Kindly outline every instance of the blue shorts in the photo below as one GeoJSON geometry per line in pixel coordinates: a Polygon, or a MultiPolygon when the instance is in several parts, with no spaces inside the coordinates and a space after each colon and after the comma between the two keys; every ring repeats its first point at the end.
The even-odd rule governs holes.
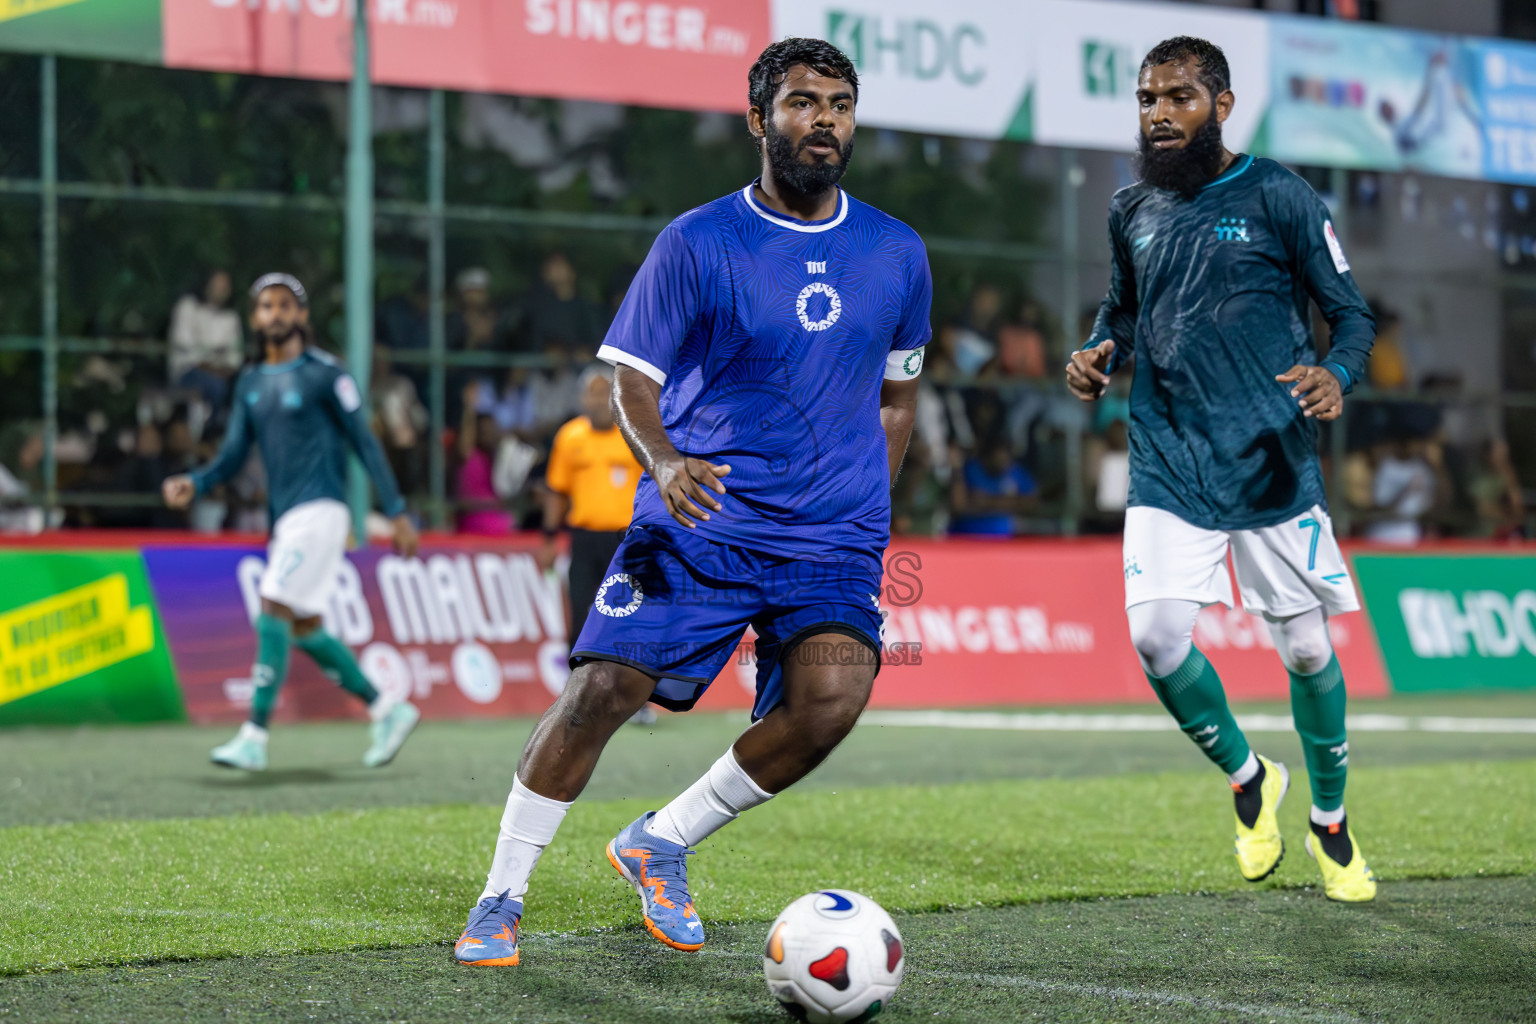
{"type": "Polygon", "coordinates": [[[752,718],[762,718],[782,700],[784,659],[804,640],[820,633],[841,633],[873,650],[878,665],[881,618],[878,605],[881,577],[878,560],[819,562],[776,556],[711,542],[679,528],[631,526],[613,558],[570,656],[572,668],[587,660],[610,661],[634,667],[657,680],[651,701],[672,710],[689,710],[733,656],[748,624],[756,631],[757,691],[752,718]]]}

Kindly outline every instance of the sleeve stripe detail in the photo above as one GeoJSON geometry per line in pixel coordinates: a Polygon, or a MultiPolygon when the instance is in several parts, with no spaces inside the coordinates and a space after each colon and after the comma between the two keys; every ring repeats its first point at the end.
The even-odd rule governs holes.
{"type": "Polygon", "coordinates": [[[1343,390],[1347,393],[1352,389],[1353,381],[1352,376],[1347,369],[1337,362],[1331,361],[1324,361],[1323,366],[1332,370],[1336,375],[1342,375],[1342,382],[1343,390]]]}
{"type": "Polygon", "coordinates": [[[598,359],[613,365],[626,365],[638,370],[660,385],[664,385],[667,379],[667,374],[656,366],[641,358],[609,344],[603,344],[596,353],[598,359]]]}

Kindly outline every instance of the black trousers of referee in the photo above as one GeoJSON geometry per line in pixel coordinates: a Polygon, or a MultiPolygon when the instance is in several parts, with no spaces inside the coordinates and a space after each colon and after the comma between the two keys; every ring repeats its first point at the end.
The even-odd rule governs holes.
{"type": "Polygon", "coordinates": [[[610,563],[626,531],[590,531],[572,528],[570,534],[569,593],[571,620],[570,640],[573,646],[580,634],[588,614],[592,610],[596,595],[610,563]]]}

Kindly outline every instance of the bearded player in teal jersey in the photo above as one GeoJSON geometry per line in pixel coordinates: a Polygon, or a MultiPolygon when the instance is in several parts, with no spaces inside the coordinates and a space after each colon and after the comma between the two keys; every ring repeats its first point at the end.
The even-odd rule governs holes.
{"type": "Polygon", "coordinates": [[[1278,868],[1284,849],[1275,812],[1289,784],[1284,765],[1255,754],[1231,715],[1220,679],[1190,638],[1203,605],[1233,602],[1225,558],[1231,549],[1244,608],[1265,620],[1290,677],[1291,702],[1313,792],[1307,851],[1318,861],[1328,897],[1349,902],[1373,899],[1376,882],[1346,821],[1343,800],[1348,758],[1343,677],[1329,638],[1327,614],[1358,610],[1358,598],[1331,529],[1317,453],[1315,421],[1337,419],[1352,383],[1361,378],[1374,338],[1374,322],[1351,275],[1323,203],[1301,179],[1273,161],[1232,154],[1222,144],[1221,127],[1234,105],[1227,62],[1220,48],[1204,40],[1178,36],[1155,47],[1142,62],[1138,90],[1142,181],[1116,194],[1109,214],[1113,262],[1110,286],[1090,339],[1066,368],[1070,390],[1088,402],[1103,395],[1112,373],[1134,358],[1131,398],[1130,491],[1124,537],[1126,604],[1132,640],[1152,687],[1179,725],[1226,774],[1236,797],[1235,854],[1243,877],[1257,882],[1278,868]],[[1316,302],[1330,326],[1329,354],[1320,361],[1310,327],[1309,300],[1316,302]]]}
{"type": "Polygon", "coordinates": [[[211,751],[214,764],[256,772],[267,767],[267,727],[288,667],[290,644],[297,644],[338,684],[368,704],[372,742],[363,758],[366,766],[379,767],[393,759],[420,718],[412,704],[380,694],[364,675],[350,650],[322,627],[322,615],[333,590],[350,531],[350,513],[344,497],[348,446],[358,453],[371,476],[385,513],[394,519],[394,550],[406,558],[414,555],[419,541],[391,472],[371,431],[356,382],[327,355],[311,346],[307,295],[299,281],[288,274],[268,274],[252,285],[253,325],[261,344],[262,361],[245,368],[236,380],[228,432],[215,460],[191,473],[168,478],[162,487],[167,505],[178,509],[235,475],[244,465],[253,441],[259,447],[267,473],[273,529],[267,564],[258,586],[263,606],[255,622],[257,649],[250,717],[233,740],[211,751]]]}

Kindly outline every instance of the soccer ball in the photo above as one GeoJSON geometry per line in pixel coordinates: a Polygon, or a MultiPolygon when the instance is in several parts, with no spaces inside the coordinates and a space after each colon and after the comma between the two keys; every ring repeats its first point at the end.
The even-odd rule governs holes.
{"type": "Polygon", "coordinates": [[[764,952],[764,971],[770,992],[794,1018],[816,1024],[837,1024],[875,1018],[895,992],[901,980],[905,964],[901,937],[889,914],[870,899],[848,890],[825,890],[803,896],[789,905],[771,926],[764,952]]]}

